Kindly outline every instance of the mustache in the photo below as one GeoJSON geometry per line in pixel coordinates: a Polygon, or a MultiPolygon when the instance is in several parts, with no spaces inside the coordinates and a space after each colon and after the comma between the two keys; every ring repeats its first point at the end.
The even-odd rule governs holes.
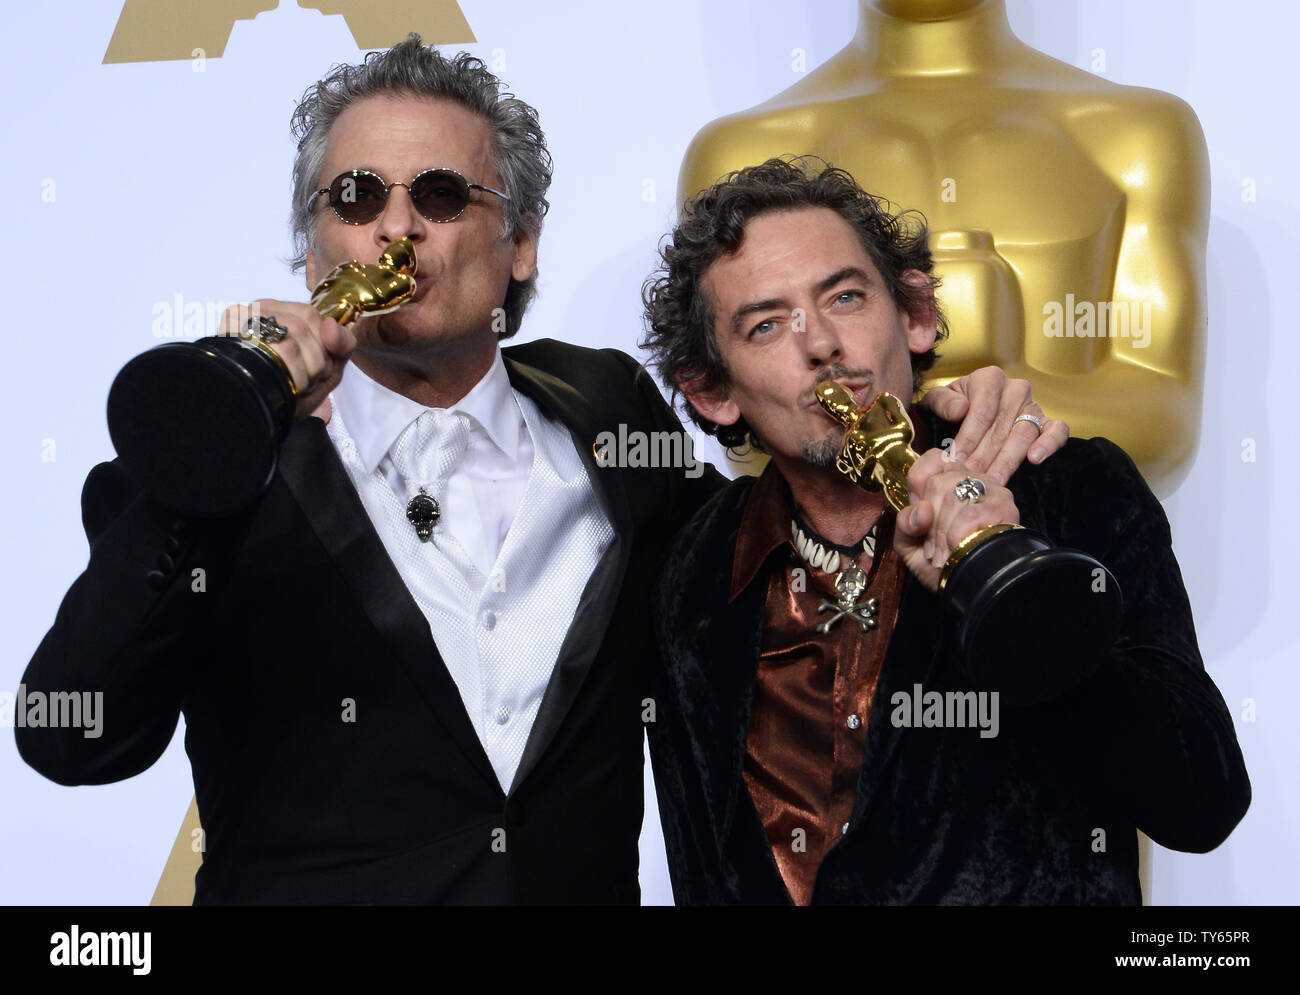
{"type": "Polygon", "coordinates": [[[874,372],[869,368],[851,368],[841,363],[824,365],[818,369],[814,378],[808,389],[799,395],[799,404],[809,406],[816,404],[816,386],[823,381],[830,379],[844,379],[862,382],[869,387],[873,385],[875,381],[874,372]]]}

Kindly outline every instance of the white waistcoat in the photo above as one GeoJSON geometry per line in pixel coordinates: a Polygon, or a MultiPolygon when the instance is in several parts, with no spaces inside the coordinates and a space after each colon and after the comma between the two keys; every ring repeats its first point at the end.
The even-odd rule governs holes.
{"type": "Polygon", "coordinates": [[[443,661],[460,691],[464,707],[504,790],[510,788],[558,655],[586,584],[614,535],[567,427],[547,419],[528,397],[513,391],[534,447],[534,459],[524,496],[489,575],[484,577],[455,543],[436,541],[444,529],[455,535],[455,522],[439,521],[432,541],[421,543],[405,514],[405,507],[380,470],[367,473],[346,427],[346,415],[335,402],[327,431],[387,551],[427,621],[443,661]]]}

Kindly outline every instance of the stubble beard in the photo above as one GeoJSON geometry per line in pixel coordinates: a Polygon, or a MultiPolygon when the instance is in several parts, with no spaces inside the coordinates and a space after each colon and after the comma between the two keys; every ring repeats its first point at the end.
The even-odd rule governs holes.
{"type": "MultiPolygon", "coordinates": [[[[802,455],[805,462],[820,469],[834,469],[843,443],[843,432],[832,428],[821,439],[806,439],[802,444],[802,455]]],[[[823,366],[819,369],[807,394],[798,400],[808,404],[815,396],[816,384],[828,380],[844,377],[866,379],[868,384],[868,396],[874,391],[875,375],[870,367],[851,368],[839,362],[823,366]]]]}
{"type": "Polygon", "coordinates": [[[806,439],[802,445],[802,454],[804,461],[815,467],[825,469],[834,469],[840,450],[840,441],[835,438],[838,433],[832,431],[820,439],[806,439]]]}

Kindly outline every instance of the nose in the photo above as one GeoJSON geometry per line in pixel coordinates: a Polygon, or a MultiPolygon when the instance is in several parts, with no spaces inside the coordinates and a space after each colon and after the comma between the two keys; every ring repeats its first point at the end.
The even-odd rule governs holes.
{"type": "Polygon", "coordinates": [[[376,222],[375,237],[381,249],[385,249],[392,243],[406,237],[417,243],[424,240],[426,232],[424,219],[415,208],[405,183],[395,183],[390,185],[386,202],[383,209],[376,222]]]}
{"type": "Polygon", "coordinates": [[[809,370],[813,370],[843,360],[843,345],[834,322],[825,316],[815,307],[796,309],[796,325],[801,318],[804,330],[799,337],[809,370]]]}

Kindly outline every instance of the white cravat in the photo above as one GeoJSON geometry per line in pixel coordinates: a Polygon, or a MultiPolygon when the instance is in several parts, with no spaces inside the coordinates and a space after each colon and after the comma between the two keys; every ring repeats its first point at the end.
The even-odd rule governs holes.
{"type": "Polygon", "coordinates": [[[401,433],[390,449],[390,457],[407,482],[418,487],[441,487],[462,458],[468,446],[470,431],[469,417],[458,411],[446,409],[430,409],[425,411],[401,433]]]}
{"type": "Polygon", "coordinates": [[[430,409],[375,382],[352,363],[346,367],[343,380],[330,397],[333,404],[345,410],[353,449],[367,474],[378,470],[405,507],[418,492],[418,484],[412,487],[393,463],[391,449],[405,428],[426,412],[459,412],[469,417],[470,435],[465,455],[446,479],[445,492],[437,496],[446,530],[450,531],[479,572],[488,576],[522,501],[532,469],[534,448],[499,349],[488,372],[463,398],[448,409],[430,409]]]}
{"type": "Polygon", "coordinates": [[[428,409],[377,384],[351,364],[331,398],[333,410],[327,430],[379,536],[422,613],[503,790],[509,791],[562,644],[592,573],[614,537],[568,429],[546,418],[529,398],[512,390],[499,349],[491,370],[463,399],[448,409],[428,409]],[[442,510],[428,542],[421,542],[406,515],[407,504],[423,485],[442,510]]]}

